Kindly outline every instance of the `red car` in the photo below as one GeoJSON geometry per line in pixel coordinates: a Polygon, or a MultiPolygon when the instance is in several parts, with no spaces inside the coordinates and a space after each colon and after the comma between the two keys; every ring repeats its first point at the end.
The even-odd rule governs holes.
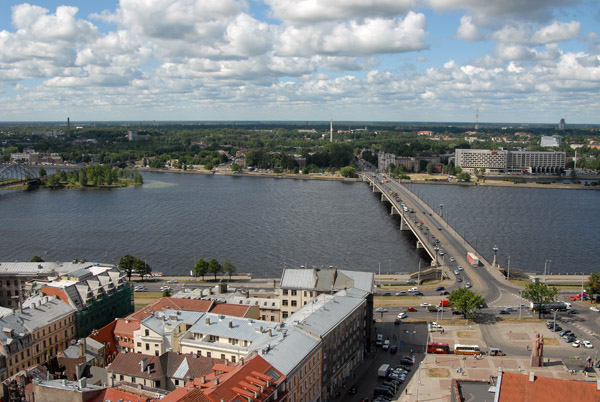
{"type": "Polygon", "coordinates": [[[406,310],[408,312],[414,312],[418,311],[415,307],[409,306],[408,306],[406,310]]]}
{"type": "Polygon", "coordinates": [[[575,296],[571,296],[568,298],[572,301],[576,301],[576,297],[575,296]]]}

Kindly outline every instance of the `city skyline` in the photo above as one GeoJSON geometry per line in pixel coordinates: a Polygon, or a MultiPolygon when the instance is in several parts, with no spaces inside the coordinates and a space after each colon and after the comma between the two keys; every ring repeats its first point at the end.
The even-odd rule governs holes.
{"type": "Polygon", "coordinates": [[[567,124],[594,124],[600,111],[600,37],[596,27],[600,21],[600,5],[586,0],[512,0],[499,3],[475,0],[305,0],[223,1],[181,0],[124,0],[109,2],[38,0],[28,3],[10,0],[2,3],[0,17],[0,121],[62,121],[69,115],[73,121],[164,120],[271,120],[420,121],[475,122],[478,109],[479,122],[501,122],[557,123],[564,117],[567,124]]]}

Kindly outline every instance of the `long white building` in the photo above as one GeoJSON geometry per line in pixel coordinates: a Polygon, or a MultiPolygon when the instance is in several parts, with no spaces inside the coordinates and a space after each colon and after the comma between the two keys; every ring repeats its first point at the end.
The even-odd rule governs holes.
{"type": "Polygon", "coordinates": [[[455,162],[457,167],[461,167],[465,172],[472,172],[476,169],[484,169],[488,172],[495,173],[519,173],[523,172],[536,173],[551,173],[556,174],[561,172],[565,168],[566,162],[566,152],[517,151],[501,150],[467,149],[455,149],[455,162]]]}

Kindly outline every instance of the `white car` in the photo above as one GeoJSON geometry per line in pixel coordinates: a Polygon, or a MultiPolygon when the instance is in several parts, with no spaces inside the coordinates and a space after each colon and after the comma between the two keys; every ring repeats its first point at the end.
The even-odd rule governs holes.
{"type": "Polygon", "coordinates": [[[382,347],[383,350],[388,350],[390,346],[390,342],[389,340],[385,340],[382,347]]]}
{"type": "Polygon", "coordinates": [[[589,341],[585,340],[587,341],[583,341],[583,344],[585,348],[593,348],[593,344],[589,341]]]}
{"type": "Polygon", "coordinates": [[[579,348],[582,342],[580,340],[576,340],[576,341],[572,343],[572,346],[575,348],[579,348]]]}
{"type": "Polygon", "coordinates": [[[432,328],[441,328],[443,327],[439,324],[435,322],[431,322],[430,324],[432,328]]]}
{"type": "Polygon", "coordinates": [[[178,281],[176,280],[170,280],[168,281],[167,282],[167,283],[172,284],[178,283],[178,281]]]}
{"type": "Polygon", "coordinates": [[[589,308],[591,309],[589,310],[596,312],[600,312],[600,309],[594,306],[593,306],[589,308]]]}
{"type": "Polygon", "coordinates": [[[413,287],[409,289],[408,292],[417,292],[418,290],[418,288],[417,287],[413,287]]]}
{"type": "Polygon", "coordinates": [[[146,289],[144,285],[137,285],[139,286],[135,286],[134,291],[137,292],[145,291],[146,289]]]}
{"type": "Polygon", "coordinates": [[[167,286],[162,286],[160,289],[160,291],[164,291],[167,290],[171,291],[172,290],[171,287],[167,286]]]}
{"type": "Polygon", "coordinates": [[[402,319],[407,317],[407,313],[405,312],[400,312],[397,316],[397,318],[402,319]]]}
{"type": "Polygon", "coordinates": [[[455,261],[454,257],[450,257],[450,261],[453,262],[455,261]]]}
{"type": "Polygon", "coordinates": [[[422,303],[421,304],[422,307],[427,307],[431,306],[431,304],[426,302],[422,303]]]}
{"type": "Polygon", "coordinates": [[[376,312],[388,312],[388,309],[387,308],[379,307],[377,309],[376,307],[376,312]]]}

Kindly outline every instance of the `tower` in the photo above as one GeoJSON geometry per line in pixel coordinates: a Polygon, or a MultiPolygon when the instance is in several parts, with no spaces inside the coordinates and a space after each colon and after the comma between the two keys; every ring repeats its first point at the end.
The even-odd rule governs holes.
{"type": "Polygon", "coordinates": [[[478,113],[478,107],[476,110],[476,117],[475,130],[476,132],[479,128],[478,113]]]}
{"type": "Polygon", "coordinates": [[[332,118],[330,121],[330,142],[333,142],[333,131],[332,118]]]}
{"type": "Polygon", "coordinates": [[[565,119],[563,118],[561,119],[560,120],[558,129],[562,131],[566,129],[566,126],[565,119]]]}
{"type": "Polygon", "coordinates": [[[68,116],[67,121],[67,137],[70,137],[70,130],[71,128],[70,123],[70,119],[68,116]]]}

